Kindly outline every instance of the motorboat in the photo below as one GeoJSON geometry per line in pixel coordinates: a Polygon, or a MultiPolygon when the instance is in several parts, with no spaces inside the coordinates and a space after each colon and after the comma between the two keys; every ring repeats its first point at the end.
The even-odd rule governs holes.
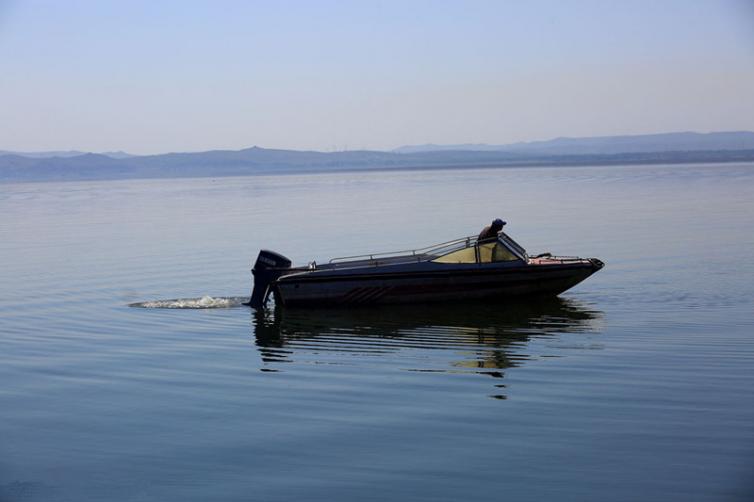
{"type": "Polygon", "coordinates": [[[323,264],[312,262],[305,266],[293,267],[290,259],[273,251],[261,250],[252,269],[254,284],[248,305],[256,309],[264,308],[271,294],[277,306],[329,306],[484,301],[525,296],[555,296],[569,289],[605,266],[600,259],[559,256],[543,253],[533,257],[502,230],[496,237],[480,240],[474,236],[465,237],[420,249],[334,258],[323,264]]]}

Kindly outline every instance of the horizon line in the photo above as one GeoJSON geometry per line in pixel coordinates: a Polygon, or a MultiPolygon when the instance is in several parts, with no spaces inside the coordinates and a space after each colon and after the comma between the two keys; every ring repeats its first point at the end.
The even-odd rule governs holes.
{"type": "Polygon", "coordinates": [[[479,142],[445,143],[426,142],[422,143],[407,143],[388,149],[375,149],[363,148],[349,149],[346,145],[345,149],[330,149],[283,148],[254,145],[238,148],[213,148],[196,150],[166,151],[155,153],[132,153],[122,149],[110,149],[102,151],[96,151],[73,148],[66,149],[52,148],[40,150],[20,150],[1,148],[0,155],[33,155],[54,153],[67,154],[75,153],[82,155],[92,154],[96,155],[123,154],[133,157],[144,157],[175,154],[188,154],[224,151],[235,152],[253,149],[322,153],[364,152],[394,153],[401,148],[432,146],[442,147],[455,146],[503,147],[508,146],[547,142],[563,139],[596,139],[653,136],[659,136],[677,134],[693,134],[700,135],[745,133],[754,134],[754,131],[746,130],[718,130],[703,132],[685,130],[683,131],[670,131],[651,133],[614,134],[606,135],[582,136],[567,136],[561,135],[544,139],[537,139],[504,143],[483,143],[479,142]]]}

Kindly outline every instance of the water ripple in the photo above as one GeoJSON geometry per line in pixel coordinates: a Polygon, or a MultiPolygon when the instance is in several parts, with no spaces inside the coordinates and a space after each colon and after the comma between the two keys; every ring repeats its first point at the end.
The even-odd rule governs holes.
{"type": "Polygon", "coordinates": [[[141,308],[182,309],[198,309],[229,308],[240,307],[249,298],[243,297],[214,297],[205,295],[199,298],[186,298],[163,300],[157,300],[142,302],[138,302],[129,304],[130,307],[141,308]]]}

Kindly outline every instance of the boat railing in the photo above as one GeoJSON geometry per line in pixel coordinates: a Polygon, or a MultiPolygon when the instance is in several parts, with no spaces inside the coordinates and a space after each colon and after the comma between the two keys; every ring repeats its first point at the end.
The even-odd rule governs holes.
{"type": "Polygon", "coordinates": [[[380,260],[397,260],[403,258],[407,261],[422,261],[432,257],[440,256],[456,250],[474,246],[477,242],[477,236],[468,236],[429,246],[422,248],[388,252],[376,253],[333,258],[328,263],[335,265],[353,262],[367,261],[376,262],[380,260]]]}

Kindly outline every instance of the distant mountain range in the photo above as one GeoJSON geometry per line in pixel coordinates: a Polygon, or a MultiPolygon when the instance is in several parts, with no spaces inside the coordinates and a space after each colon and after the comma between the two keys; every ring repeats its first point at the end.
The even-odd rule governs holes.
{"type": "Polygon", "coordinates": [[[559,155],[594,155],[680,151],[727,150],[737,150],[754,149],[754,132],[737,131],[735,132],[716,132],[710,133],[680,132],[657,134],[574,138],[564,137],[543,141],[524,142],[499,145],[477,144],[437,145],[431,144],[403,146],[392,150],[397,153],[414,153],[434,151],[488,151],[559,155]]]}
{"type": "Polygon", "coordinates": [[[505,145],[437,145],[405,146],[392,151],[357,151],[323,152],[267,149],[256,147],[235,151],[230,150],[138,156],[117,152],[105,154],[78,152],[45,152],[32,154],[0,152],[0,182],[130,179],[140,178],[212,177],[264,174],[357,170],[431,169],[492,166],[501,167],[590,165],[754,161],[754,132],[697,133],[684,132],[651,135],[580,138],[558,138],[553,140],[505,145]]]}
{"type": "MultiPolygon", "coordinates": [[[[53,151],[31,152],[21,152],[0,150],[0,156],[7,155],[13,155],[31,158],[51,158],[55,157],[62,158],[67,158],[85,155],[90,152],[76,151],[77,150],[62,151],[53,151]]],[[[135,156],[122,151],[118,151],[114,152],[104,152],[100,154],[111,158],[118,159],[133,157],[135,156]]]]}

